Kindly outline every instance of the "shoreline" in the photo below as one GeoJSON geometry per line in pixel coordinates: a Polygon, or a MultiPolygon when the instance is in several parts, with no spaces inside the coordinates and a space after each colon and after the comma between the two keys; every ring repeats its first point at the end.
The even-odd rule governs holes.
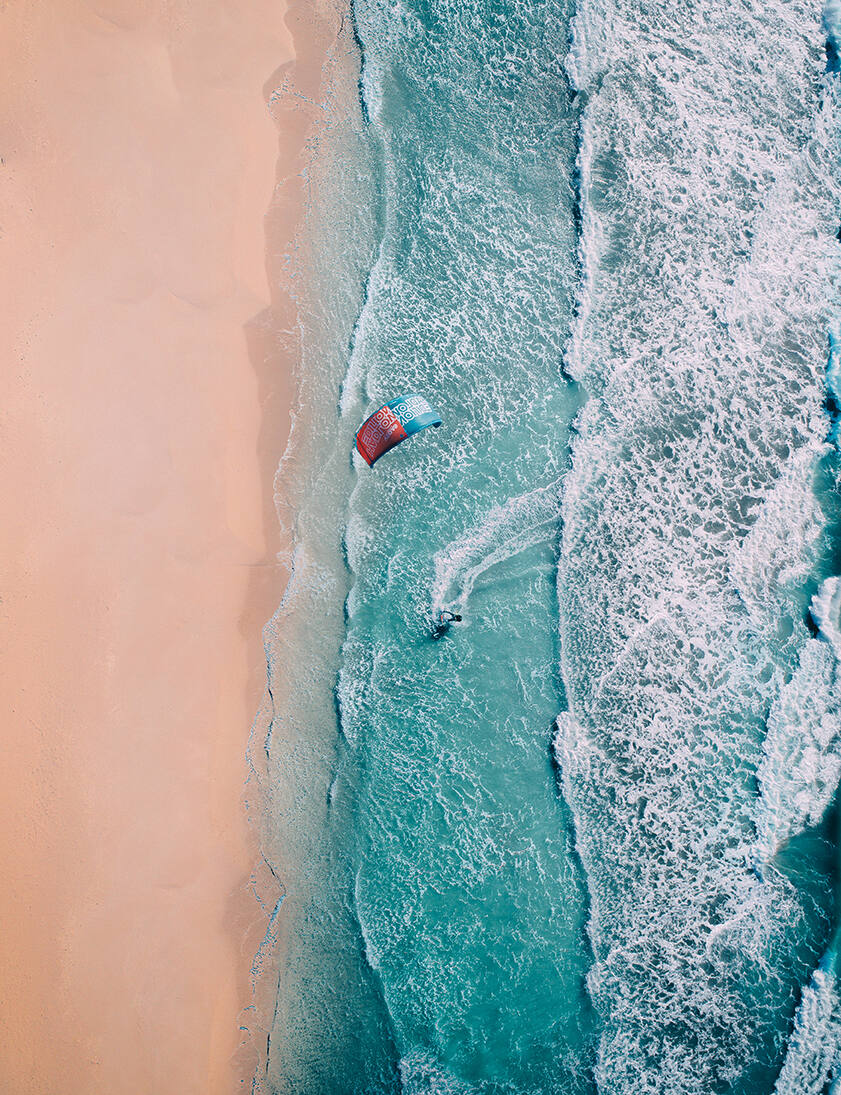
{"type": "MultiPolygon", "coordinates": [[[[317,463],[310,448],[317,416],[313,394],[321,388],[305,370],[301,311],[308,293],[314,292],[311,192],[318,157],[329,145],[330,107],[333,103],[333,80],[342,80],[344,17],[342,0],[292,0],[285,15],[295,47],[295,57],[278,68],[264,84],[264,97],[279,138],[274,191],[264,217],[270,303],[248,326],[254,364],[264,354],[285,359],[291,371],[290,427],[284,448],[275,455],[270,484],[264,495],[265,520],[279,538],[278,562],[284,577],[269,613],[254,622],[262,633],[264,657],[260,667],[262,697],[253,707],[249,746],[248,815],[259,851],[252,884],[263,911],[264,934],[252,945],[251,1002],[242,1021],[254,1092],[263,1092],[263,1076],[269,1066],[269,1042],[282,1002],[282,971],[286,954],[287,914],[296,897],[287,891],[288,875],[284,868],[295,856],[285,848],[280,860],[276,854],[277,828],[273,809],[278,788],[269,771],[264,745],[277,713],[287,716],[292,680],[306,660],[300,620],[283,610],[293,584],[293,559],[297,541],[295,525],[307,489],[303,484],[317,463]],[[279,679],[272,666],[279,657],[285,667],[279,679]]],[[[272,412],[264,416],[260,444],[272,452],[272,412]]]]}
{"type": "Polygon", "coordinates": [[[350,458],[355,427],[340,410],[340,392],[348,371],[348,350],[357,323],[376,246],[371,153],[362,115],[359,87],[359,44],[343,0],[321,0],[307,9],[310,30],[305,39],[319,64],[298,64],[279,95],[271,96],[282,131],[296,130],[302,139],[298,172],[286,174],[269,214],[270,280],[292,290],[284,299],[299,361],[298,396],[290,440],[275,478],[275,503],[294,558],[294,569],[277,610],[264,628],[267,677],[263,703],[255,721],[249,753],[261,809],[259,819],[263,865],[259,888],[270,894],[271,925],[258,954],[254,1012],[249,1022],[264,1047],[265,1074],[256,1074],[254,1094],[342,1083],[340,1074],[328,1079],[322,1060],[334,1056],[355,1069],[355,1038],[342,1019],[343,993],[354,983],[364,996],[368,991],[356,940],[328,930],[314,952],[307,928],[312,916],[323,925],[341,916],[341,900],[335,891],[332,790],[343,747],[337,719],[335,686],[345,632],[344,608],[350,582],[342,543],[347,502],[355,480],[350,458]],[[278,246],[288,202],[303,195],[304,214],[289,252],[278,246]],[[343,988],[325,993],[324,986],[338,982],[343,988]]]}
{"type": "Polygon", "coordinates": [[[287,585],[272,488],[294,397],[275,285],[266,283],[267,214],[279,160],[295,158],[306,137],[278,132],[261,93],[308,48],[303,6],[264,3],[233,20],[222,3],[135,6],[114,0],[91,5],[65,0],[58,11],[42,3],[4,11],[4,107],[0,112],[0,192],[3,200],[4,316],[13,366],[5,380],[3,449],[7,497],[14,500],[3,555],[2,621],[7,652],[0,688],[12,718],[2,809],[4,892],[0,973],[7,990],[0,1032],[0,1086],[12,1093],[219,1095],[250,1083],[262,1049],[239,1029],[251,1000],[251,963],[267,924],[252,895],[257,839],[245,816],[246,746],[266,673],[260,633],[287,585]]]}

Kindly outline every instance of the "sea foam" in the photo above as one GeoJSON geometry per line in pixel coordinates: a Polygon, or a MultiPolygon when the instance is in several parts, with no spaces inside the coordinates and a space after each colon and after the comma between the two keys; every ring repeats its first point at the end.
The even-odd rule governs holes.
{"type": "Polygon", "coordinates": [[[579,161],[582,215],[582,291],[565,365],[588,390],[564,495],[559,591],[563,678],[570,709],[559,718],[555,746],[564,796],[571,807],[591,901],[589,931],[595,958],[587,985],[604,1024],[596,1068],[598,1086],[610,1095],[770,1091],[781,1061],[795,997],[828,936],[829,882],[813,878],[807,887],[776,854],[793,837],[819,822],[839,780],[837,660],[828,629],[813,639],[805,621],[827,525],[813,488],[829,425],[824,408],[826,341],[838,279],[839,154],[834,79],[827,76],[819,4],[724,4],[582,0],[575,18],[568,72],[585,101],[579,161]]]}

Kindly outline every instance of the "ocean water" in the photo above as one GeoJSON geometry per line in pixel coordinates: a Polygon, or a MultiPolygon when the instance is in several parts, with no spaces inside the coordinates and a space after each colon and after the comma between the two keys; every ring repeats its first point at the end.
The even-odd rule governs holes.
{"type": "Polygon", "coordinates": [[[319,429],[300,432],[285,466],[296,538],[296,572],[267,641],[272,697],[264,774],[273,834],[266,851],[286,889],[276,920],[283,958],[262,1091],[317,1093],[699,1095],[824,1095],[841,1087],[841,991],[837,970],[838,788],[841,771],[841,503],[838,456],[841,175],[837,34],[841,13],[808,0],[510,0],[357,0],[351,14],[360,70],[357,111],[332,134],[337,170],[314,172],[315,276],[301,311],[309,406],[317,405],[319,429]],[[368,467],[349,453],[354,430],[368,412],[405,389],[426,393],[445,419],[368,467]],[[429,624],[442,607],[464,616],[436,641],[429,624]]]}

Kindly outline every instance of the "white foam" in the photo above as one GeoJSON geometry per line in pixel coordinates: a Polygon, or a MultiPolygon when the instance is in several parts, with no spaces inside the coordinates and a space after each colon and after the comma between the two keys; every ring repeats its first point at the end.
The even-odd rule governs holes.
{"type": "Polygon", "coordinates": [[[757,810],[757,858],[769,861],[789,837],[819,823],[837,790],[841,779],[841,677],[838,670],[841,653],[841,579],[832,577],[823,582],[812,600],[810,610],[820,637],[807,639],[800,651],[798,664],[790,680],[782,683],[771,707],[758,776],[761,795],[757,810]]]}
{"type": "Polygon", "coordinates": [[[841,659],[841,577],[830,577],[821,584],[811,603],[811,613],[821,635],[830,645],[837,659],[841,659]]]}
{"type": "Polygon", "coordinates": [[[775,1095],[824,1095],[830,1081],[835,1080],[829,1089],[830,1095],[836,1091],[841,1075],[841,999],[834,967],[834,956],[830,953],[824,959],[803,992],[783,1066],[774,1089],[775,1095]]]}
{"type": "Polygon", "coordinates": [[[422,1050],[418,1050],[405,1055],[400,1062],[401,1095],[473,1095],[475,1087],[462,1081],[450,1071],[441,1067],[433,1055],[422,1050]]]}
{"type": "MultiPolygon", "coordinates": [[[[776,637],[781,616],[786,612],[795,619],[801,615],[799,605],[801,590],[814,568],[824,530],[824,518],[814,490],[814,476],[817,462],[829,449],[828,445],[816,441],[802,447],[785,463],[777,480],[765,494],[753,525],[742,540],[733,542],[728,552],[730,578],[749,612],[755,629],[769,641],[776,637]]],[[[803,642],[802,625],[796,638],[803,642]]]]}
{"type": "Polygon", "coordinates": [[[564,490],[559,590],[563,674],[570,710],[559,720],[556,751],[591,897],[590,933],[595,959],[587,987],[605,1022],[595,1076],[609,1095],[695,1095],[739,1082],[751,1067],[774,1067],[761,1047],[779,1042],[786,1012],[822,928],[808,899],[776,871],[755,872],[757,852],[768,859],[784,839],[820,818],[838,780],[838,702],[830,625],[812,640],[804,623],[805,593],[826,530],[811,484],[827,432],[825,336],[838,290],[839,244],[835,237],[841,196],[834,83],[823,79],[824,60],[820,5],[811,0],[738,4],[579,0],[569,71],[575,86],[587,91],[580,158],[583,276],[578,315],[564,360],[589,393],[564,490]]]}
{"type": "Polygon", "coordinates": [[[825,0],[823,12],[823,19],[825,28],[830,39],[838,51],[838,46],[841,41],[841,0],[825,0]]]}
{"type": "Polygon", "coordinates": [[[816,639],[808,639],[801,651],[799,664],[790,682],[782,686],[769,715],[767,732],[763,745],[764,757],[758,771],[761,799],[757,809],[757,854],[759,859],[770,860],[784,841],[807,827],[818,824],[837,789],[841,772],[841,690],[838,683],[837,657],[829,645],[816,639]]]}

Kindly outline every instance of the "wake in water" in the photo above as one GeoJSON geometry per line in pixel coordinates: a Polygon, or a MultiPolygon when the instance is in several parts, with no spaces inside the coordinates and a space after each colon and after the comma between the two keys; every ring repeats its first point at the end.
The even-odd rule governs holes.
{"type": "Polygon", "coordinates": [[[557,538],[561,501],[560,484],[552,484],[509,500],[503,505],[494,507],[477,526],[469,530],[457,540],[437,553],[434,560],[435,574],[432,590],[432,618],[436,619],[441,610],[453,606],[464,609],[476,584],[491,568],[516,556],[538,544],[554,544],[557,538]]]}

